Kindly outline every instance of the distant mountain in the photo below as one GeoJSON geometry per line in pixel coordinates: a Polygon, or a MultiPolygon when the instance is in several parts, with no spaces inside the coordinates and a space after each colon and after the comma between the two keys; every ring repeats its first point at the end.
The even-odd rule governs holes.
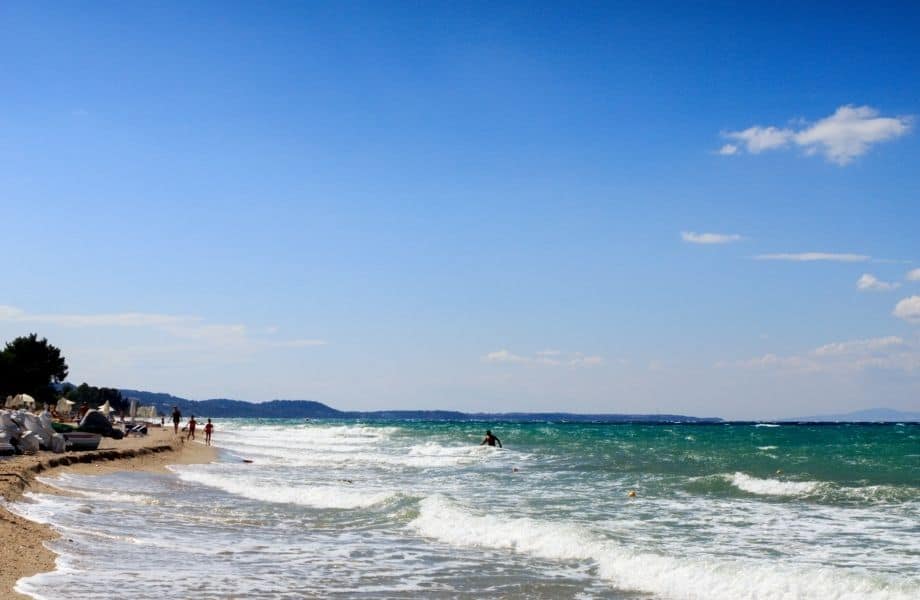
{"type": "Polygon", "coordinates": [[[908,412],[885,408],[874,408],[872,409],[861,410],[843,414],[810,416],[792,419],[781,419],[785,422],[792,421],[800,422],[804,421],[813,422],[920,422],[920,412],[908,412]]]}
{"type": "Polygon", "coordinates": [[[168,394],[122,389],[120,393],[127,398],[137,398],[141,405],[155,406],[160,413],[166,415],[171,414],[173,407],[177,406],[183,415],[196,415],[213,418],[347,418],[344,413],[319,402],[300,400],[275,400],[263,403],[256,403],[227,399],[212,399],[201,401],[189,400],[168,394]]]}
{"type": "Polygon", "coordinates": [[[262,403],[225,399],[214,399],[199,401],[190,400],[167,394],[125,389],[120,392],[127,398],[135,398],[143,405],[156,407],[159,413],[169,416],[176,405],[185,417],[192,414],[207,418],[302,418],[447,421],[502,421],[533,422],[537,421],[613,423],[622,422],[684,422],[693,423],[722,422],[717,418],[703,418],[679,415],[536,413],[467,413],[456,411],[432,410],[422,411],[402,410],[380,411],[339,411],[319,402],[304,400],[274,400],[262,403]]]}

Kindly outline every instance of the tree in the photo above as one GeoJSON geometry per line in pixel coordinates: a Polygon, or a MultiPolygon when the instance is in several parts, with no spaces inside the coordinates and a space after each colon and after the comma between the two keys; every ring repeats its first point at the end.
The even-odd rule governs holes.
{"type": "Polygon", "coordinates": [[[66,391],[65,396],[76,404],[78,407],[85,403],[92,408],[96,408],[108,401],[113,409],[117,411],[126,411],[130,404],[121,394],[117,389],[104,387],[100,388],[88,385],[84,382],[80,386],[72,387],[66,391]]]}
{"type": "Polygon", "coordinates": [[[44,338],[39,340],[37,334],[33,333],[28,336],[19,337],[8,343],[0,354],[0,399],[5,399],[6,396],[24,393],[31,395],[38,403],[54,403],[56,395],[53,384],[59,384],[67,377],[68,367],[59,349],[51,344],[44,338]]]}

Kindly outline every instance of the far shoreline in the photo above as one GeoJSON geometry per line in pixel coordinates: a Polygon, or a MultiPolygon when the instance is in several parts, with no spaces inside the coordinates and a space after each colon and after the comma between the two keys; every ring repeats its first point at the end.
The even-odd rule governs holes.
{"type": "MultiPolygon", "coordinates": [[[[177,435],[167,428],[150,427],[148,436],[118,440],[104,438],[98,450],[85,452],[67,452],[59,455],[45,452],[29,456],[18,456],[0,461],[0,496],[7,502],[18,502],[26,491],[58,494],[62,492],[36,480],[37,475],[48,476],[63,472],[98,475],[120,471],[168,472],[165,466],[175,464],[200,464],[213,461],[217,455],[217,449],[199,442],[186,442],[184,432],[177,435]]],[[[0,597],[25,599],[31,597],[15,592],[15,586],[19,579],[55,570],[57,555],[46,546],[46,542],[56,539],[58,535],[52,526],[28,520],[12,513],[0,505],[0,564],[4,565],[0,578],[0,597]]]]}

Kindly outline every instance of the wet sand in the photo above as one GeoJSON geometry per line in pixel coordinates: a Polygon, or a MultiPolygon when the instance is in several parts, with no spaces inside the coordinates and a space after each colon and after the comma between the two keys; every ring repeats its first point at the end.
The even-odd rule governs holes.
{"type": "MultiPolygon", "coordinates": [[[[7,501],[19,500],[25,491],[52,493],[61,492],[35,480],[36,475],[52,475],[61,469],[84,474],[101,474],[116,471],[165,471],[166,465],[208,463],[216,457],[216,450],[201,443],[203,433],[196,442],[185,442],[183,433],[175,437],[170,426],[164,430],[154,426],[146,437],[132,437],[119,440],[104,437],[97,451],[57,453],[41,452],[35,455],[0,458],[0,495],[7,501]]],[[[13,591],[15,584],[20,578],[55,569],[55,555],[44,546],[44,542],[55,538],[56,534],[51,527],[32,522],[12,514],[0,505],[0,598],[29,598],[13,591]]]]}

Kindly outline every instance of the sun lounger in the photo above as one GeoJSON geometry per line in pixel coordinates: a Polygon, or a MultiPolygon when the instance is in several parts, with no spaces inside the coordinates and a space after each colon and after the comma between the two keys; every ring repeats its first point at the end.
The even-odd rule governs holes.
{"type": "Polygon", "coordinates": [[[137,423],[133,424],[127,423],[129,424],[125,424],[125,435],[143,436],[147,435],[148,432],[146,423],[137,423]]]}

